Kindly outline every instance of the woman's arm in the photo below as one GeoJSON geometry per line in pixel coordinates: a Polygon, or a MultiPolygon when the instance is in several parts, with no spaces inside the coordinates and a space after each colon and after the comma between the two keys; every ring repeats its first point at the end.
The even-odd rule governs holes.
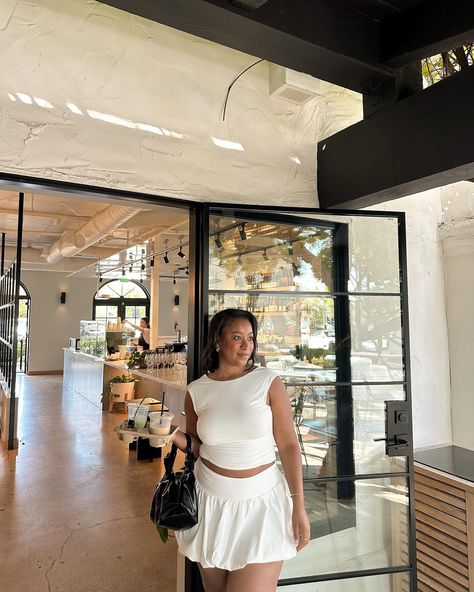
{"type": "Polygon", "coordinates": [[[281,379],[277,377],[273,381],[269,390],[269,403],[272,409],[273,421],[273,433],[293,501],[293,514],[292,519],[294,536],[298,551],[308,544],[310,536],[310,524],[304,506],[303,484],[301,458],[301,453],[294,427],[292,412],[287,391],[281,379]]]}
{"type": "Polygon", "coordinates": [[[132,327],[136,330],[143,332],[143,329],[139,326],[137,326],[132,323],[126,319],[123,321],[132,327]]]}
{"type": "MultiPolygon", "coordinates": [[[[196,459],[199,455],[199,451],[201,442],[197,435],[197,418],[190,394],[187,391],[185,398],[186,432],[191,436],[192,444],[192,450],[196,459]]],[[[186,449],[186,439],[185,434],[179,430],[174,436],[172,440],[179,449],[184,452],[186,449]]]]}

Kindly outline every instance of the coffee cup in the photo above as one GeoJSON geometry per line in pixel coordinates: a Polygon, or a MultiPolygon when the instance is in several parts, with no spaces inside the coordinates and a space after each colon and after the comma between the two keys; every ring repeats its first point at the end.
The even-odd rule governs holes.
{"type": "Polygon", "coordinates": [[[175,415],[170,412],[165,412],[162,414],[158,412],[150,412],[149,415],[150,420],[149,433],[157,435],[169,435],[171,428],[171,422],[175,415]]]}

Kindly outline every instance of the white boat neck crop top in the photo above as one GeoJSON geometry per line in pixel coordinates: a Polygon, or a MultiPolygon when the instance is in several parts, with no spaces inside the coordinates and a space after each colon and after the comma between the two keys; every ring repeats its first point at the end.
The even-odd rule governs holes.
{"type": "Polygon", "coordinates": [[[267,403],[267,396],[271,384],[278,374],[267,368],[258,367],[238,378],[224,381],[214,380],[204,375],[189,385],[188,389],[197,417],[197,434],[201,440],[200,453],[201,457],[220,467],[235,470],[252,468],[275,461],[275,453],[273,433],[273,421],[271,408],[267,403]]]}

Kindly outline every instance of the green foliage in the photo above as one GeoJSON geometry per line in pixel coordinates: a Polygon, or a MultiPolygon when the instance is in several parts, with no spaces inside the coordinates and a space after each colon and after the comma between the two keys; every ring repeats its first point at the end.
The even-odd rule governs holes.
{"type": "MultiPolygon", "coordinates": [[[[325,356],[329,354],[334,354],[334,345],[331,343],[328,349],[320,348],[310,348],[305,345],[296,345],[294,351],[293,349],[290,353],[298,359],[303,360],[305,356],[307,360],[310,361],[314,358],[320,358],[325,356]]],[[[328,362],[325,366],[326,367],[333,367],[333,364],[328,362]]]]}
{"type": "Polygon", "coordinates": [[[131,376],[129,376],[122,374],[124,375],[113,377],[110,381],[110,383],[130,383],[135,382],[136,379],[131,376]]]}
{"type": "Polygon", "coordinates": [[[132,352],[132,353],[127,363],[128,368],[146,368],[145,357],[149,352],[150,351],[144,351],[142,352],[132,352]]]}
{"type": "Polygon", "coordinates": [[[156,525],[157,530],[160,537],[163,543],[166,543],[169,537],[169,532],[167,528],[162,527],[158,525],[156,525]]]}

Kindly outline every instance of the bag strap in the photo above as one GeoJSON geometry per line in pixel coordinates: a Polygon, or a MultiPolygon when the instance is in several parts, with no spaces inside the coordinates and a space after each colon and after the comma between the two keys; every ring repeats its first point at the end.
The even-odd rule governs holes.
{"type": "MultiPolygon", "coordinates": [[[[186,456],[185,465],[187,466],[192,470],[194,466],[195,460],[194,454],[192,451],[192,441],[191,437],[188,433],[184,433],[186,440],[186,456]]],[[[170,451],[164,459],[165,469],[168,474],[172,472],[178,449],[174,442],[173,443],[170,451]]]]}
{"type": "Polygon", "coordinates": [[[192,441],[191,436],[187,433],[185,433],[187,446],[186,447],[186,454],[185,467],[189,468],[191,470],[193,469],[195,461],[196,460],[194,454],[192,450],[192,441]]]}

